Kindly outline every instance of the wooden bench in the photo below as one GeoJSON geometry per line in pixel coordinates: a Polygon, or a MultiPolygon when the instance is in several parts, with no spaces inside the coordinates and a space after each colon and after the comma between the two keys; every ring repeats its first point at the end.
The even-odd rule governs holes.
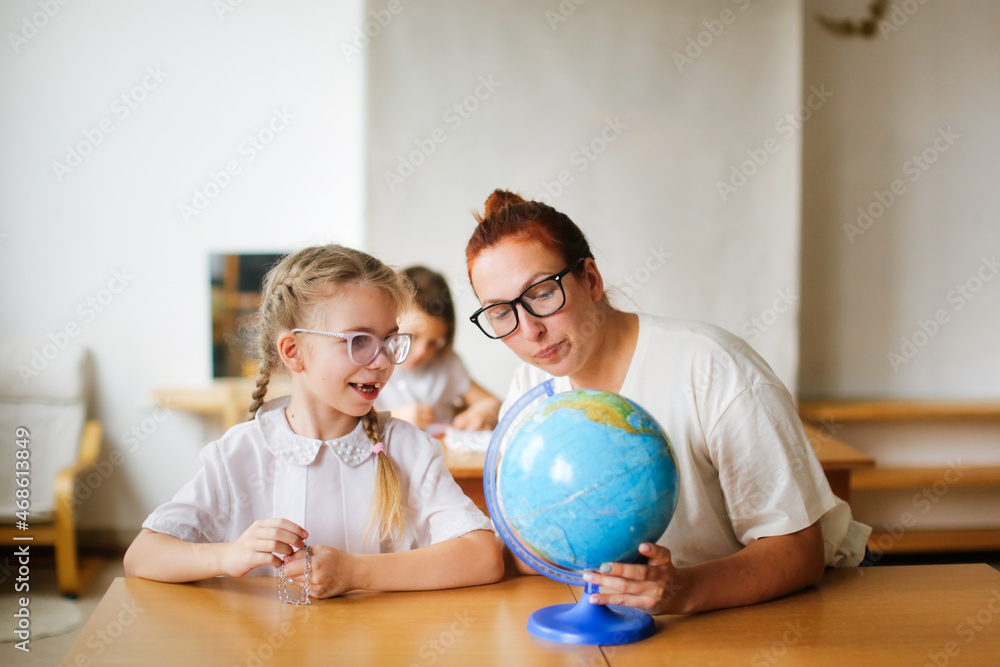
{"type": "MultiPolygon", "coordinates": [[[[848,423],[896,423],[1000,421],[1000,402],[859,401],[802,401],[799,406],[799,413],[804,422],[839,426],[848,423]]],[[[947,483],[948,487],[996,487],[1000,491],[1000,465],[963,466],[959,469],[942,466],[881,466],[877,464],[872,468],[856,470],[851,479],[851,490],[887,490],[931,488],[936,484],[947,483]]],[[[974,530],[914,530],[892,533],[880,531],[872,534],[869,544],[874,551],[897,553],[1000,550],[1000,529],[974,530]]]]}

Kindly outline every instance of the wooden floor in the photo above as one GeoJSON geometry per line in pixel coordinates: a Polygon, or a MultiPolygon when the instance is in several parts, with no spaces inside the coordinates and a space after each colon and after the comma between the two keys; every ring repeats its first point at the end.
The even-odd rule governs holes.
{"type": "MultiPolygon", "coordinates": [[[[0,644],[0,665],[7,667],[37,667],[41,665],[58,665],[69,651],[83,627],[83,622],[80,627],[65,634],[30,641],[30,654],[14,648],[14,644],[0,644]]],[[[76,602],[79,606],[84,622],[89,618],[115,577],[124,576],[121,553],[97,556],[99,561],[96,574],[85,592],[76,602]]],[[[54,560],[51,553],[32,551],[30,577],[31,595],[58,594],[54,560]]],[[[0,564],[4,572],[14,562],[13,547],[4,547],[0,554],[0,564]]],[[[14,595],[13,579],[0,577],[0,596],[14,595]]]]}

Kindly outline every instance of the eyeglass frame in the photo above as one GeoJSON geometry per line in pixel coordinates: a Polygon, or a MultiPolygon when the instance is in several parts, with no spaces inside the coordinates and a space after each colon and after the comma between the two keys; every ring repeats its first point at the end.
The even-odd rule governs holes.
{"type": "Polygon", "coordinates": [[[366,332],[330,332],[301,328],[291,329],[291,333],[311,333],[345,339],[347,343],[348,358],[354,364],[360,366],[367,366],[377,359],[378,355],[385,349],[387,361],[395,365],[403,364],[412,348],[413,335],[408,333],[397,333],[391,334],[384,339],[380,339],[374,334],[366,332]],[[352,348],[354,339],[360,336],[366,336],[376,339],[376,350],[370,359],[364,363],[360,363],[354,359],[352,348]],[[396,361],[389,355],[388,340],[401,337],[408,340],[406,353],[401,360],[396,361]]]}
{"type": "Polygon", "coordinates": [[[561,280],[578,268],[589,256],[582,256],[557,273],[539,280],[526,287],[519,296],[512,300],[498,302],[482,307],[470,316],[470,320],[490,339],[498,340],[514,334],[520,325],[520,319],[516,307],[519,303],[529,315],[539,318],[548,317],[557,313],[565,307],[566,303],[565,289],[561,280]],[[563,299],[562,305],[546,315],[538,315],[522,300],[525,294],[539,285],[550,280],[554,280],[560,289],[563,299]],[[478,321],[478,317],[484,312],[499,305],[508,305],[514,314],[515,324],[511,331],[501,336],[495,336],[488,333],[478,321]]]}

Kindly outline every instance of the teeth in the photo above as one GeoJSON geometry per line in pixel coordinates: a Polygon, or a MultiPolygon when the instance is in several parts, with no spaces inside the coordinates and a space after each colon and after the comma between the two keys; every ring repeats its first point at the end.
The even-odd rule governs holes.
{"type": "Polygon", "coordinates": [[[380,388],[381,386],[381,384],[379,383],[375,383],[374,386],[376,390],[380,388]]]}

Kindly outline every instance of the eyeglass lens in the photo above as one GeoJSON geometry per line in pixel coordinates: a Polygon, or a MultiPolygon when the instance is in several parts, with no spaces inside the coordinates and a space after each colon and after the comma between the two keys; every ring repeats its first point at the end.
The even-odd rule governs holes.
{"type": "MultiPolygon", "coordinates": [[[[521,295],[520,302],[529,313],[537,317],[544,317],[552,314],[559,310],[564,304],[565,299],[564,294],[558,281],[554,279],[549,279],[532,286],[521,295]]],[[[487,308],[479,315],[478,322],[497,337],[505,336],[514,331],[518,323],[516,314],[512,305],[508,303],[502,303],[487,308]]]]}
{"type": "Polygon", "coordinates": [[[351,341],[350,354],[352,362],[359,365],[367,365],[373,361],[383,346],[391,363],[400,364],[405,360],[410,348],[410,337],[403,335],[392,335],[384,343],[372,334],[361,333],[355,335],[351,341]]]}

